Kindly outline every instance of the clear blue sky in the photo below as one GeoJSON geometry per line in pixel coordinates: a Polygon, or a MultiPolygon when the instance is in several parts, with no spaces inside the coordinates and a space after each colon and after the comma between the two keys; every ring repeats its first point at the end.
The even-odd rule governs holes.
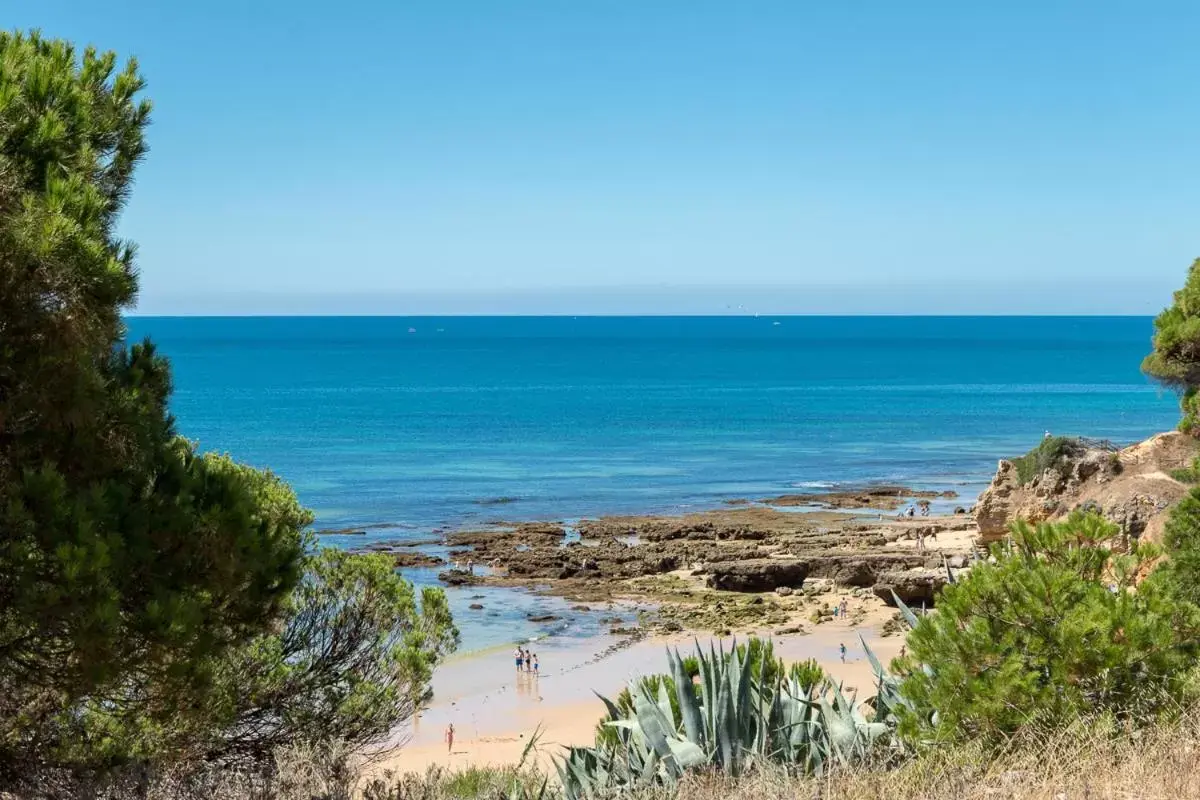
{"type": "Polygon", "coordinates": [[[1153,312],[1165,304],[1200,245],[1200,2],[721,2],[453,0],[207,0],[193,3],[9,0],[4,22],[139,56],[156,107],[147,158],[122,228],[140,244],[144,313],[590,311],[720,312],[740,304],[770,312],[1153,312]]]}

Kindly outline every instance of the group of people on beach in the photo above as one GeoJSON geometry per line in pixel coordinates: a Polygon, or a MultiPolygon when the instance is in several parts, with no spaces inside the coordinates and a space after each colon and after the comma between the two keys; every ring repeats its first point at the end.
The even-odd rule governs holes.
{"type": "Polygon", "coordinates": [[[538,656],[518,646],[514,652],[514,657],[517,671],[519,673],[523,671],[528,673],[539,674],[539,665],[538,656]]]}

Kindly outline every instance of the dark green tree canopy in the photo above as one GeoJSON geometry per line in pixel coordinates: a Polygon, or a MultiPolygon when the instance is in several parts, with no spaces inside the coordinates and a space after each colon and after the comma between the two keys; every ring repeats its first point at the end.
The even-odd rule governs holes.
{"type": "Polygon", "coordinates": [[[301,577],[308,514],[281,481],[219,456],[198,454],[193,444],[177,436],[166,406],[171,384],[168,366],[149,342],[126,348],[121,314],[136,298],[134,248],[113,234],[145,143],[150,108],[134,61],[117,70],[116,57],[33,35],[0,34],[0,577],[0,771],[65,747],[90,698],[104,697],[111,712],[127,698],[166,714],[210,681],[211,657],[252,638],[271,624],[301,577]]]}
{"type": "Polygon", "coordinates": [[[1191,264],[1184,287],[1174,293],[1174,303],[1156,317],[1152,351],[1144,360],[1141,368],[1147,375],[1180,393],[1183,416],[1180,428],[1186,432],[1200,432],[1200,410],[1197,406],[1197,392],[1200,387],[1200,258],[1191,264]]]}

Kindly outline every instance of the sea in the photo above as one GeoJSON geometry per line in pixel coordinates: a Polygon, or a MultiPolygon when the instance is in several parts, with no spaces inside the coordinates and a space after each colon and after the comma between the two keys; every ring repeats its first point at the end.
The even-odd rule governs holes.
{"type": "MultiPolygon", "coordinates": [[[[613,513],[679,513],[794,492],[880,482],[957,491],[967,507],[993,474],[998,459],[1025,453],[1047,432],[1130,443],[1175,425],[1178,401],[1142,377],[1138,366],[1149,347],[1153,320],[1142,317],[132,317],[126,320],[131,341],[150,337],[173,364],[172,411],[183,436],[284,477],[316,516],[316,530],[359,528],[366,534],[323,536],[323,543],[349,548],[383,540],[412,539],[500,521],[571,520],[613,513]]],[[[484,648],[546,635],[590,635],[606,624],[570,611],[563,602],[525,591],[471,589],[452,593],[467,648],[484,648]],[[549,613],[565,619],[549,630],[526,619],[549,613]],[[467,607],[473,603],[492,609],[473,621],[467,607]]],[[[432,571],[413,570],[407,575],[422,585],[437,581],[432,571]]]]}

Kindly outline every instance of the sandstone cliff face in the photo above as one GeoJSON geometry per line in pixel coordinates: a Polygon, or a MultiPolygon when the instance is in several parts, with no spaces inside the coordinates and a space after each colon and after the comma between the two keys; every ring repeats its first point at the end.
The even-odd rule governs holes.
{"type": "Polygon", "coordinates": [[[1115,452],[1099,448],[1087,448],[1077,455],[1065,457],[1022,486],[1012,461],[1001,460],[991,485],[981,494],[975,509],[979,543],[984,545],[1005,538],[1010,523],[1019,518],[1034,522],[1060,518],[1077,509],[1096,510],[1119,525],[1126,535],[1151,541],[1160,541],[1167,511],[1192,488],[1172,478],[1170,471],[1189,466],[1200,451],[1200,446],[1195,439],[1177,432],[1160,433],[1143,442],[1115,452]]]}

